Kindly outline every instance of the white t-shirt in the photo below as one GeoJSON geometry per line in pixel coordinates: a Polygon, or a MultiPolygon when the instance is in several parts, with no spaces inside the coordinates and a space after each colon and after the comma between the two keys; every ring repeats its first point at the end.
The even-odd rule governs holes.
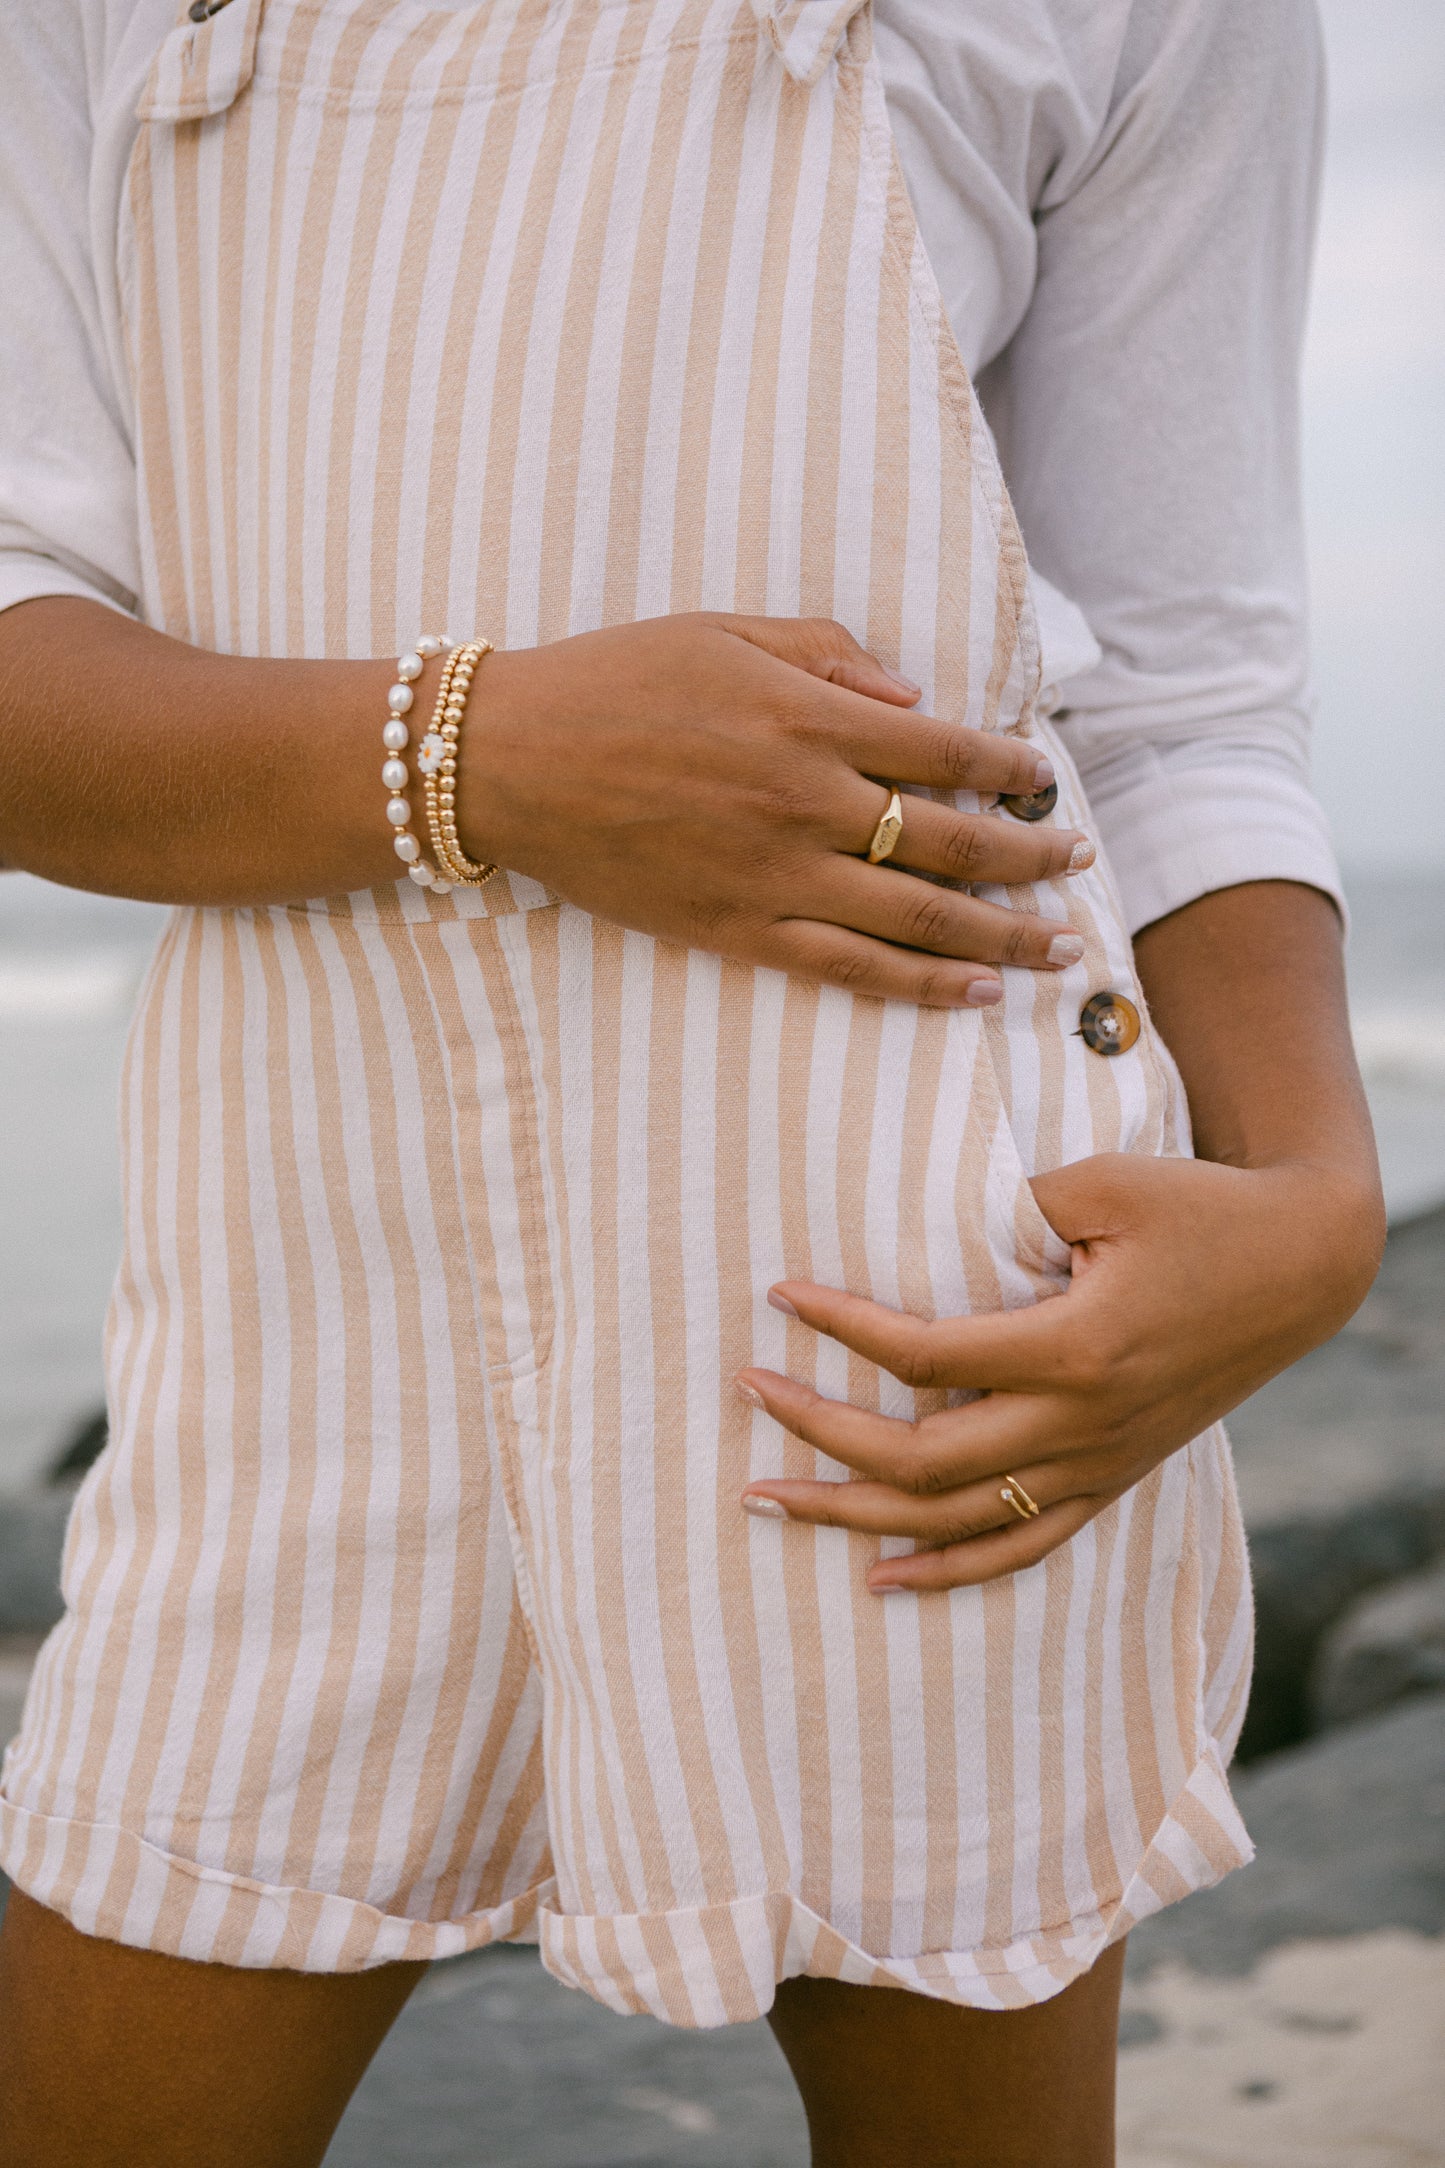
{"type": "MultiPolygon", "coordinates": [[[[1081,769],[1135,929],[1213,889],[1259,878],[1291,879],[1340,892],[1323,816],[1307,785],[1307,656],[1298,463],[1297,374],[1319,156],[1322,68],[1311,0],[875,0],[877,46],[903,167],[957,337],[996,435],[1037,578],[1049,700],[1081,769]]],[[[136,102],[156,47],[179,17],[176,0],[5,0],[0,38],[0,608],[45,593],[88,595],[131,608],[139,585],[136,496],[115,242],[136,102]]]]}

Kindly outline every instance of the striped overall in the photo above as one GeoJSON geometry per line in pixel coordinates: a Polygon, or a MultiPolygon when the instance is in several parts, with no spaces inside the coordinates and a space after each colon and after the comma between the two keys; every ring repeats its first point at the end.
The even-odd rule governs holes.
{"type": "MultiPolygon", "coordinates": [[[[807,1972],[1004,2008],[1055,1994],[1136,1921],[1249,1856],[1224,1775],[1249,1676],[1250,1600],[1227,1447],[1218,1428],[1175,1455],[1043,1564],[983,1588],[877,1600],[863,1586],[873,1541],[744,1516],[737,1495],[750,1477],[842,1472],[734,1397],[733,1372],[760,1363],[893,1413],[925,1401],[766,1306],[772,1280],[810,1277],[931,1315],[1027,1304],[1056,1292],[1069,1268],[1026,1176],[1096,1152],[1187,1153],[1182,1090],[1153,1028],[1112,1059],[1079,1037],[1081,1006],[1106,987],[1142,1003],[1108,868],[994,899],[1070,920],[1087,954],[1062,975],[1009,972],[999,1009],[948,1013],[854,997],[614,928],[518,876],[437,898],[409,884],[277,909],[177,911],[141,997],[122,1087],[127,1236],[107,1333],[112,1442],[77,1501],[64,1565],[67,1614],[46,1647],[2,1783],[0,1865],[87,1932],[233,1965],[346,1970],[535,1934],[550,1969],[616,2008],[699,2026],[755,2017],[783,1977],[807,1972]]],[[[382,656],[441,626],[513,646],[694,607],[836,617],[960,723],[1039,736],[1061,772],[1060,821],[1089,822],[1065,749],[1034,715],[1038,644],[1021,538],[907,202],[861,0],[499,0],[442,9],[385,0],[236,0],[161,45],[144,97],[121,238],[149,622],[218,653],[382,656]]]]}

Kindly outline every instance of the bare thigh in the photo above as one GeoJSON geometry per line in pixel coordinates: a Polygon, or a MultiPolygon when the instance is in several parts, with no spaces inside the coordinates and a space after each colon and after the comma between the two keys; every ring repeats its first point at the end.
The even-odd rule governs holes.
{"type": "Polygon", "coordinates": [[[1104,1952],[1091,1970],[1050,2001],[1005,2014],[973,2010],[906,1992],[798,1978],[781,1985],[770,2021],[804,2099],[816,2168],[1113,2168],[1116,2031],[1125,1950],[1122,1943],[1104,1952]]]}
{"type": "Polygon", "coordinates": [[[6,2168],[270,2168],[315,2168],[356,2085],[425,1967],[399,1963],[347,1976],[247,1970],[190,1962],[88,1937],[18,1892],[12,1892],[0,1936],[0,2148],[6,2168]]]}

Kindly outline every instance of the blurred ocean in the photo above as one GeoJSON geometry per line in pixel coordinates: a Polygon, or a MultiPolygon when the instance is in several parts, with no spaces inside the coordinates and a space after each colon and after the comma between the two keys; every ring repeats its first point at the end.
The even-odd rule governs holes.
{"type": "MultiPolygon", "coordinates": [[[[1445,1198],[1445,725],[1440,642],[1445,573],[1445,10],[1437,0],[1323,0],[1333,115],[1305,381],[1305,479],[1318,660],[1317,782],[1353,878],[1352,1004],[1394,1215],[1402,1218],[1445,1198]]],[[[0,876],[0,1488],[36,1473],[100,1395],[99,1333],[120,1240],[114,1097],[128,1013],[163,913],[0,876]]]]}

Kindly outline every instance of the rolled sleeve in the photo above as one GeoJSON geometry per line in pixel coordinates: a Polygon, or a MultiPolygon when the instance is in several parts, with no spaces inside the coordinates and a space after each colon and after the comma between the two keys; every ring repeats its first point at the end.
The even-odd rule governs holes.
{"type": "Polygon", "coordinates": [[[1264,879],[1296,882],[1322,890],[1346,916],[1339,873],[1324,813],[1308,785],[1299,718],[1255,716],[1235,739],[1214,733],[1181,742],[1125,736],[1110,746],[1094,741],[1086,782],[1098,835],[1114,871],[1131,933],[1215,890],[1264,879]]]}
{"type": "Polygon", "coordinates": [[[1322,80],[1317,24],[1306,0],[1261,10],[1250,0],[1144,0],[1132,10],[1108,118],[1090,161],[1035,205],[1040,267],[1033,297],[1017,333],[979,382],[1029,548],[1041,574],[1081,609],[1098,654],[1055,675],[1047,704],[1077,764],[1135,930],[1213,890],[1255,880],[1303,881],[1342,901],[1325,815],[1310,791],[1307,625],[1298,445],[1298,373],[1320,156],[1322,80]]]}

